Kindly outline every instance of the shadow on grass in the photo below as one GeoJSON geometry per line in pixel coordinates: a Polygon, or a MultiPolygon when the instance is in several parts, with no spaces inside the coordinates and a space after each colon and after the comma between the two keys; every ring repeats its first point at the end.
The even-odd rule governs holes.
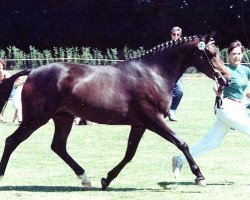
{"type": "MultiPolygon", "coordinates": [[[[83,189],[82,187],[66,186],[0,186],[0,191],[14,191],[33,192],[73,192],[98,191],[104,191],[100,188],[98,188],[92,187],[91,189],[87,190],[83,189]]],[[[115,192],[125,192],[142,191],[159,192],[163,192],[163,190],[161,189],[157,189],[141,188],[143,189],[137,188],[108,188],[103,192],[110,192],[108,191],[115,192]]]]}
{"type": "MultiPolygon", "coordinates": [[[[82,187],[68,186],[40,186],[34,185],[36,186],[0,186],[0,192],[3,191],[13,191],[34,192],[81,192],[90,191],[88,192],[97,191],[103,191],[100,186],[100,188],[94,187],[88,190],[83,189],[82,187]]],[[[163,192],[167,190],[173,190],[175,189],[179,186],[195,186],[199,187],[201,186],[197,186],[194,182],[159,182],[158,185],[163,189],[149,188],[114,188],[110,187],[105,190],[104,191],[105,192],[127,192],[140,191],[159,192],[163,192]]],[[[225,181],[227,182],[212,183],[208,183],[207,186],[224,186],[235,185],[235,183],[233,182],[229,182],[225,181]]],[[[195,191],[195,193],[200,193],[200,191],[195,191]]]]}
{"type": "Polygon", "coordinates": [[[78,187],[68,186],[69,187],[63,186],[0,186],[0,191],[18,191],[35,192],[70,192],[81,191],[85,191],[82,187],[78,187]]]}
{"type": "Polygon", "coordinates": [[[157,184],[165,190],[169,190],[174,189],[172,188],[180,185],[185,186],[192,185],[196,185],[192,182],[160,182],[157,184]]]}
{"type": "MultiPolygon", "coordinates": [[[[201,186],[197,186],[194,182],[180,182],[176,181],[178,182],[159,182],[158,185],[164,189],[166,190],[170,190],[178,186],[189,186],[191,185],[199,187],[201,186]]],[[[210,183],[207,184],[207,186],[224,186],[233,185],[236,183],[232,182],[227,182],[226,180],[226,182],[210,183]]]]}

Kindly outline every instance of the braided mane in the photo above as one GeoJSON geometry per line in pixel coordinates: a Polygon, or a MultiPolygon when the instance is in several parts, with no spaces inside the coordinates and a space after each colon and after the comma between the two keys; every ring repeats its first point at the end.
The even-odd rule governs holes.
{"type": "Polygon", "coordinates": [[[166,51],[164,50],[169,50],[178,45],[180,45],[190,41],[192,41],[197,38],[201,39],[201,36],[193,35],[195,36],[186,37],[182,37],[176,40],[171,40],[158,45],[148,50],[144,53],[143,54],[136,57],[132,57],[131,60],[144,58],[151,56],[153,56],[159,52],[166,51]]]}

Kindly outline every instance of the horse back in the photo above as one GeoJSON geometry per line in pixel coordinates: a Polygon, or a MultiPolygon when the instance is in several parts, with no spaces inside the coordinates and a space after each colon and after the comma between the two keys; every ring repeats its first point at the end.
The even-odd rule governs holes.
{"type": "Polygon", "coordinates": [[[155,74],[155,72],[141,68],[137,63],[124,63],[125,65],[121,67],[120,65],[100,66],[83,65],[67,63],[56,63],[51,65],[42,66],[32,71],[27,80],[23,88],[23,102],[24,112],[28,111],[27,115],[44,115],[50,117],[60,110],[64,110],[74,115],[99,123],[122,124],[120,123],[128,124],[132,114],[134,118],[135,113],[145,105],[157,108],[161,105],[160,109],[165,110],[169,100],[165,98],[164,93],[168,92],[164,85],[161,76],[155,74]]]}

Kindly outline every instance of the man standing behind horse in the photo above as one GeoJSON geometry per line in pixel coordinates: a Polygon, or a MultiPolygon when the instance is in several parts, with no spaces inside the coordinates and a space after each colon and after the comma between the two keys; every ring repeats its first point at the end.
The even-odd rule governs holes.
{"type": "MultiPolygon", "coordinates": [[[[172,92],[173,96],[172,103],[170,108],[168,116],[170,121],[178,121],[177,117],[176,117],[175,113],[178,107],[183,95],[183,91],[182,76],[176,83],[174,87],[173,94],[172,92]]],[[[180,38],[182,34],[182,30],[181,28],[176,26],[177,27],[173,27],[171,31],[171,38],[172,40],[176,40],[180,38]]]]}

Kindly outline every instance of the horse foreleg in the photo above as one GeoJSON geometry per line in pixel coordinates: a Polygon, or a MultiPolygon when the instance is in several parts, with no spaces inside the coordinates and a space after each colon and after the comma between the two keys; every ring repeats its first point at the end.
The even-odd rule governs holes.
{"type": "Polygon", "coordinates": [[[156,132],[158,134],[162,137],[175,145],[182,151],[186,158],[189,164],[191,170],[194,175],[196,176],[195,183],[199,185],[204,186],[206,185],[206,183],[205,179],[200,170],[198,166],[195,162],[190,152],[187,144],[181,139],[169,128],[167,126],[165,123],[163,118],[159,118],[156,120],[151,120],[151,122],[150,124],[148,119],[147,123],[149,126],[148,128],[152,131],[156,132]]]}
{"type": "Polygon", "coordinates": [[[32,133],[45,123],[45,122],[38,121],[35,119],[31,120],[33,121],[23,121],[14,133],[7,138],[5,144],[4,150],[0,164],[0,177],[3,177],[8,163],[10,157],[13,152],[17,147],[20,143],[27,139],[32,133]]]}
{"type": "Polygon", "coordinates": [[[127,163],[131,161],[134,156],[137,149],[139,143],[146,129],[145,128],[137,127],[132,126],[131,129],[128,141],[127,148],[125,156],[121,162],[114,168],[109,172],[107,178],[102,178],[101,182],[103,190],[107,188],[113,179],[117,177],[120,172],[125,166],[127,163]]]}
{"type": "Polygon", "coordinates": [[[76,163],[68,153],[66,147],[67,140],[72,127],[73,122],[74,120],[74,116],[68,113],[64,112],[61,112],[56,114],[53,118],[55,125],[55,131],[53,140],[51,146],[52,150],[62,159],[69,165],[78,177],[82,180],[82,184],[85,189],[91,188],[91,184],[89,179],[86,174],[86,173],[83,168],[76,163]]]}

